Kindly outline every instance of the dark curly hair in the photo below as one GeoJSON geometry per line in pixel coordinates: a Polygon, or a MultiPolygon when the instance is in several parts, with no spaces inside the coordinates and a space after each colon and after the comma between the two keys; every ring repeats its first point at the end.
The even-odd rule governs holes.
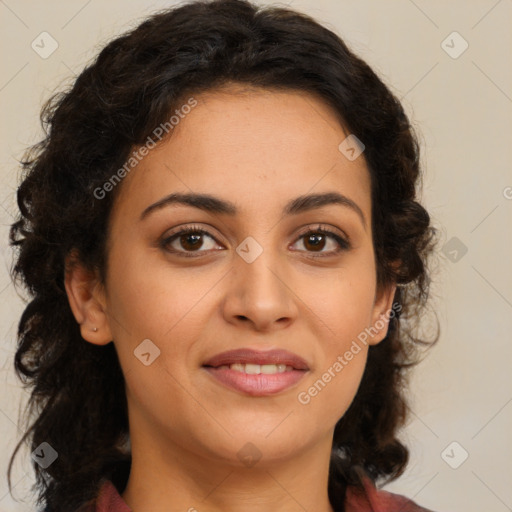
{"type": "Polygon", "coordinates": [[[33,422],[17,445],[9,464],[9,490],[13,458],[28,437],[33,450],[45,441],[58,452],[58,460],[44,471],[34,462],[38,500],[48,511],[73,512],[92,502],[105,478],[124,488],[130,470],[129,431],[124,379],[114,345],[96,346],[84,340],[70,308],[64,285],[66,257],[75,251],[82,263],[105,279],[108,226],[112,205],[123,183],[99,200],[94,193],[125,163],[134,147],[140,146],[186,96],[234,83],[274,90],[295,90],[317,95],[336,112],[343,126],[365,143],[364,157],[371,176],[372,219],[378,287],[397,282],[394,302],[400,312],[390,318],[386,339],[369,349],[367,364],[355,399],[335,427],[328,483],[329,500],[335,510],[343,510],[347,485],[361,486],[363,474],[375,481],[390,481],[403,473],[408,460],[408,449],[397,439],[397,431],[405,424],[408,406],[404,394],[408,369],[419,361],[420,349],[433,343],[419,334],[419,317],[426,310],[431,278],[428,262],[435,244],[436,232],[425,209],[417,201],[417,186],[420,180],[419,143],[400,102],[364,61],[356,56],[338,36],[309,17],[283,7],[257,7],[245,0],[194,1],[154,14],[131,31],[109,42],[66,92],[56,93],[45,105],[40,115],[46,138],[28,150],[22,159],[23,179],[16,193],[20,214],[11,227],[10,242],[17,252],[11,276],[29,289],[30,297],[19,323],[14,368],[24,387],[33,387],[26,414],[33,422]]]}

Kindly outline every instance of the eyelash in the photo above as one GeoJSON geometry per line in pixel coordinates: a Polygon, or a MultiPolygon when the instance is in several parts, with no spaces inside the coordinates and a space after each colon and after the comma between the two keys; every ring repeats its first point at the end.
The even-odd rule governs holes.
{"type": "MultiPolygon", "coordinates": [[[[201,234],[210,237],[217,242],[214,236],[206,230],[198,226],[193,225],[185,228],[169,236],[162,239],[159,244],[163,250],[185,257],[201,257],[203,253],[209,251],[183,251],[169,250],[168,245],[177,238],[183,235],[190,234],[201,234]]],[[[299,251],[310,253],[310,256],[314,258],[332,256],[351,249],[351,245],[349,241],[322,225],[318,225],[316,229],[309,228],[306,232],[300,234],[296,241],[311,234],[321,234],[329,236],[335,240],[339,244],[339,249],[335,251],[329,251],[326,253],[320,253],[316,254],[311,251],[299,251]]]]}

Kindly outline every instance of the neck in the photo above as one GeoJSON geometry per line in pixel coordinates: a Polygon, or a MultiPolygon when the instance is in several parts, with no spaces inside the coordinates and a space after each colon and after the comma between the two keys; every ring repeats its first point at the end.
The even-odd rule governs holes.
{"type": "Polygon", "coordinates": [[[132,438],[132,464],[129,478],[122,497],[133,512],[148,510],[155,512],[268,512],[300,512],[306,510],[314,510],[318,512],[333,512],[328,498],[327,485],[332,436],[327,436],[323,442],[293,454],[293,458],[285,458],[268,460],[263,457],[252,465],[248,459],[245,465],[239,460],[220,460],[218,456],[207,457],[188,452],[184,447],[172,446],[162,451],[162,441],[132,438]]]}

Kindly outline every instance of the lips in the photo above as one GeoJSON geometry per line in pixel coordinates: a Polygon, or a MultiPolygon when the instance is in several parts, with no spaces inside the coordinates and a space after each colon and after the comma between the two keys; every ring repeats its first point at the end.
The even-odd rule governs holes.
{"type": "Polygon", "coordinates": [[[264,352],[246,348],[243,348],[220,353],[214,356],[206,361],[202,366],[216,368],[225,365],[229,365],[237,363],[244,364],[256,364],[260,365],[279,364],[284,364],[292,367],[297,370],[310,370],[305,360],[296,354],[285,350],[273,350],[264,352]]]}

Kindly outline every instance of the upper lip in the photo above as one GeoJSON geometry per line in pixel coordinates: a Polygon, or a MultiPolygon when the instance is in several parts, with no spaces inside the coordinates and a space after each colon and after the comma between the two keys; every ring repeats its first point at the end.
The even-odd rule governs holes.
{"type": "Polygon", "coordinates": [[[278,349],[280,350],[261,351],[245,348],[227,351],[217,354],[205,362],[202,366],[208,366],[217,367],[223,365],[228,365],[236,363],[245,364],[257,364],[261,365],[268,364],[285,364],[299,370],[310,370],[306,361],[299,356],[286,350],[278,349]]]}

